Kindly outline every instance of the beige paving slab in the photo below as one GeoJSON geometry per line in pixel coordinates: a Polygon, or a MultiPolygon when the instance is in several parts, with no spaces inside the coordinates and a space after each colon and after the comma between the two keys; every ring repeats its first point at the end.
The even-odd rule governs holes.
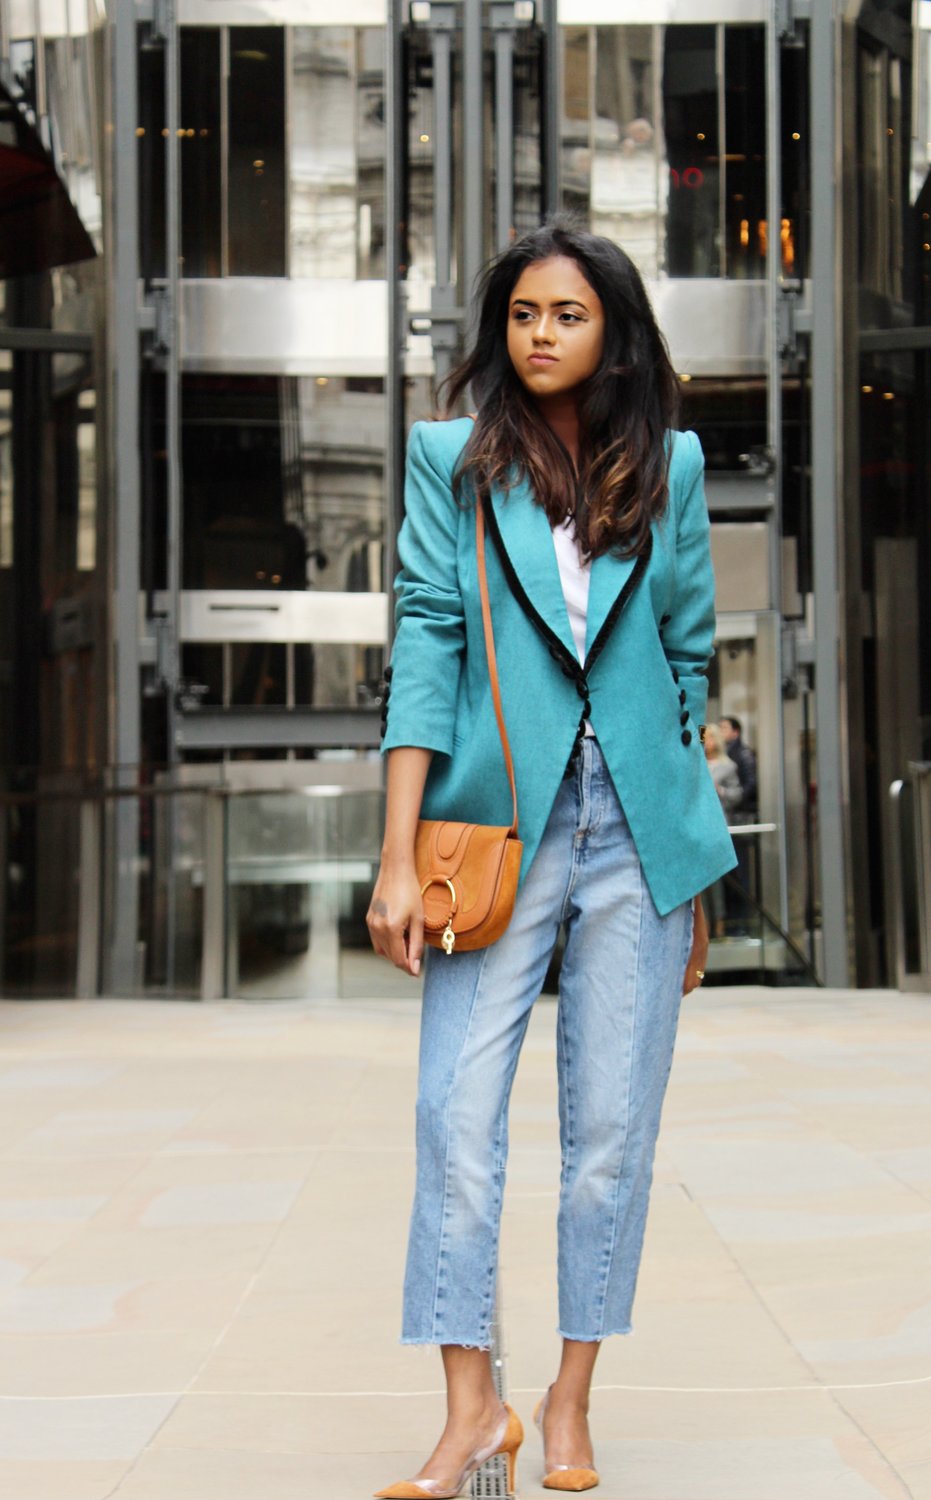
{"type": "Polygon", "coordinates": [[[179,1393],[184,1390],[210,1352],[216,1334],[211,1329],[172,1329],[165,1331],[135,1331],[104,1334],[77,1332],[69,1334],[0,1335],[0,1397],[34,1398],[179,1393]]]}
{"type": "Polygon", "coordinates": [[[101,1500],[112,1493],[115,1486],[127,1471],[128,1465],[125,1461],[97,1462],[83,1460],[61,1461],[21,1461],[0,1459],[0,1494],[16,1500],[101,1500]]]}
{"type": "Polygon", "coordinates": [[[840,1389],[833,1394],[837,1403],[858,1425],[906,1482],[916,1500],[924,1500],[931,1495],[931,1377],[919,1383],[840,1389]]]}
{"type": "MultiPolygon", "coordinates": [[[[80,1397],[61,1434],[74,1458],[6,1458],[6,1477],[29,1473],[15,1498],[202,1500],[360,1495],[416,1469],[435,1438],[443,1403],[438,1352],[399,1347],[400,1286],[413,1174],[413,1099],[417,1041],[417,1003],[373,1001],[169,1006],[145,1001],[0,1008],[0,1030],[17,1052],[0,1072],[0,1117],[20,1121],[0,1163],[0,1371],[30,1403],[29,1423],[9,1426],[14,1442],[35,1441],[63,1396],[80,1397]],[[108,1441],[129,1458],[93,1458],[81,1446],[114,1396],[108,1441]]],[[[928,1218],[931,1176],[924,1089],[931,1066],[928,1006],[908,997],[747,990],[706,992],[686,1007],[663,1125],[632,1336],[610,1340],[600,1355],[594,1410],[604,1500],[859,1500],[872,1495],[931,1500],[923,1431],[930,1387],[902,1383],[931,1374],[928,1218]]],[[[535,1011],[516,1082],[502,1248],[502,1298],[508,1378],[524,1420],[557,1364],[555,1228],[559,1168],[552,1003],[535,1011]]],[[[540,1495],[540,1454],[531,1433],[521,1464],[524,1495],[540,1495]]]]}

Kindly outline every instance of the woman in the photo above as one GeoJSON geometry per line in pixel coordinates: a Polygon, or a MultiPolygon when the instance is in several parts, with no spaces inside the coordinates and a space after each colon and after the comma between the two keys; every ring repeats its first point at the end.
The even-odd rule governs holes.
{"type": "MultiPolygon", "coordinates": [[[[736,765],[727,752],[720,729],[716,724],[707,724],[703,740],[706,761],[727,822],[731,823],[733,814],[741,803],[743,794],[736,765]]],[[[716,881],[703,895],[708,908],[708,920],[712,937],[723,938],[725,931],[725,901],[723,881],[716,881]]]]}
{"type": "Polygon", "coordinates": [[[540,991],[561,923],[566,931],[558,1013],[558,1061],[563,1165],[558,1223],[561,1364],[539,1413],[548,1488],[585,1489],[597,1484],[587,1420],[589,1388],[601,1339],[628,1331],[661,1107],[671,1061],[680,996],[701,980],[708,935],[696,895],[733,864],[732,846],[699,744],[715,618],[701,452],[695,435],[672,433],[678,385],[638,273],[622,250],[558,217],[510,247],[484,273],[476,348],[448,380],[448,411],[471,385],[477,417],[415,424],[410,435],[385,748],[388,755],[386,837],[368,918],[374,949],[414,976],[421,971],[424,915],[412,852],[418,815],[503,825],[510,821],[510,795],[490,693],[476,575],[474,495],[487,494],[487,566],[503,704],[516,772],[524,856],[515,914],[498,943],[477,952],[427,953],[417,1109],[417,1180],[405,1281],[402,1342],[440,1345],[448,1389],[448,1421],[436,1447],[415,1478],[379,1492],[386,1497],[455,1496],[480,1462],[499,1451],[513,1459],[522,1436],[519,1420],[496,1396],[489,1359],[510,1086],[532,1005],[540,991]]]}

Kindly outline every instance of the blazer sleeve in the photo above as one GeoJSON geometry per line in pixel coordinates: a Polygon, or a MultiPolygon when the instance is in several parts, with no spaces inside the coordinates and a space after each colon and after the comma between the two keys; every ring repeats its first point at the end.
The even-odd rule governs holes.
{"type": "Polygon", "coordinates": [[[704,459],[698,436],[690,431],[679,440],[689,446],[685,457],[688,467],[682,482],[681,500],[678,507],[675,550],[675,590],[663,636],[664,651],[685,696],[685,704],[695,725],[704,724],[708,696],[707,667],[712,655],[715,629],[714,582],[710,550],[710,526],[703,481],[704,459]]]}
{"type": "Polygon", "coordinates": [[[412,427],[408,443],[405,482],[405,517],[397,540],[401,566],[395,581],[395,636],[391,658],[385,734],[382,743],[382,752],[401,746],[413,746],[451,755],[460,676],[465,648],[464,608],[458,579],[457,546],[460,511],[448,482],[431,460],[428,435],[434,424],[419,422],[412,427]]]}

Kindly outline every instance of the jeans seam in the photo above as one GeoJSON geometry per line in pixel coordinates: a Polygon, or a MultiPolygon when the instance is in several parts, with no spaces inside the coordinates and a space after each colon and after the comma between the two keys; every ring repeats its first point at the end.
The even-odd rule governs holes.
{"type": "Polygon", "coordinates": [[[465,1033],[451,1077],[444,1119],[445,1147],[443,1201],[441,1209],[437,1253],[437,1262],[433,1294],[432,1326],[436,1335],[439,1318],[438,1307],[440,1284],[446,1253],[447,1227],[449,1216],[451,1132],[450,1115],[463,1055],[471,1035],[477,998],[489,950],[486,946],[482,953],[482,958],[476,974],[465,1033]]]}
{"type": "Polygon", "coordinates": [[[631,1049],[624,1128],[624,1143],[614,1182],[614,1204],[609,1251],[606,1262],[599,1299],[598,1321],[603,1337],[607,1295],[617,1243],[618,1222],[620,1210],[620,1187],[630,1142],[630,1115],[634,1061],[641,988],[639,974],[641,956],[644,902],[643,895],[643,872],[638,860],[638,924],[636,958],[634,966],[634,997],[631,1021],[631,1049]]]}

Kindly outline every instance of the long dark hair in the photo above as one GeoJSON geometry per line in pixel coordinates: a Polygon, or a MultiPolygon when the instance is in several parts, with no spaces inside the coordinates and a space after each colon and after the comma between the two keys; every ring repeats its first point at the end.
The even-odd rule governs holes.
{"type": "Polygon", "coordinates": [[[678,419],[679,385],[640,276],[629,257],[612,240],[586,232],[570,215],[555,214],[487,264],[478,282],[479,326],[473,349],[440,386],[445,416],[453,415],[458,400],[471,384],[478,416],[457,468],[453,488],[460,499],[466,479],[472,492],[486,493],[493,483],[507,490],[526,478],[553,526],[573,513],[580,544],[592,558],[611,550],[627,557],[639,555],[646,545],[652,520],[663,512],[668,496],[665,433],[678,419]],[[605,316],[604,349],[600,368],[577,390],[580,431],[579,472],[516,374],[506,346],[510,298],[523,269],[555,256],[570,257],[602,301],[605,316]]]}

